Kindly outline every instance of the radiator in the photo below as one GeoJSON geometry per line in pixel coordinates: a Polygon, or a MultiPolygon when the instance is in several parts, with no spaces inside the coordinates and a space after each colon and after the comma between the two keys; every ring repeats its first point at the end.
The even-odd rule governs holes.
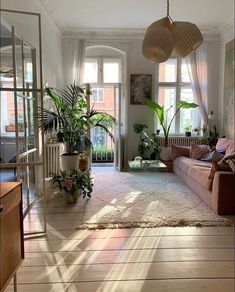
{"type": "Polygon", "coordinates": [[[51,172],[56,173],[58,173],[60,169],[60,155],[64,152],[65,148],[65,145],[62,143],[57,143],[53,144],[47,144],[46,147],[46,177],[49,177],[51,172]]]}
{"type": "MultiPolygon", "coordinates": [[[[185,146],[189,146],[192,144],[190,143],[200,144],[202,140],[202,137],[186,137],[180,136],[182,137],[176,136],[177,137],[171,136],[173,137],[168,137],[168,147],[169,147],[174,144],[174,145],[185,146]]],[[[160,146],[164,147],[165,138],[164,137],[160,137],[160,146]]]]}

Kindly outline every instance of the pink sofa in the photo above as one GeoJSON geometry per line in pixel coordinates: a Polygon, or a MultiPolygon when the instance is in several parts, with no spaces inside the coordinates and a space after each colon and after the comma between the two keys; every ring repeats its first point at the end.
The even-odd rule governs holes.
{"type": "MultiPolygon", "coordinates": [[[[176,158],[173,162],[173,167],[175,174],[183,180],[190,188],[218,214],[223,215],[235,215],[235,173],[227,171],[216,171],[213,179],[208,178],[212,167],[212,163],[194,159],[187,157],[181,156],[176,158]]],[[[217,150],[225,149],[225,155],[227,155],[235,152],[235,143],[230,140],[224,138],[220,138],[216,146],[217,150]]]]}

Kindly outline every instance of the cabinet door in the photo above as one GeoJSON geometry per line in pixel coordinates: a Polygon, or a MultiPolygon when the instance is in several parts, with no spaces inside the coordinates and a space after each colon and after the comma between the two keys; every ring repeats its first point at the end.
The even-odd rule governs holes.
{"type": "Polygon", "coordinates": [[[5,287],[10,280],[14,274],[17,268],[20,264],[23,257],[22,218],[21,195],[21,190],[20,185],[10,193],[1,199],[0,203],[2,210],[0,214],[0,247],[0,292],[5,287]]]}

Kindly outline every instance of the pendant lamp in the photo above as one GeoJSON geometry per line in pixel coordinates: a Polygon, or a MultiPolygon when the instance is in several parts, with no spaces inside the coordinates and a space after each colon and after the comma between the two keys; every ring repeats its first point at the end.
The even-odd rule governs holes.
{"type": "Polygon", "coordinates": [[[202,35],[198,27],[194,24],[189,22],[173,21],[169,14],[169,0],[167,0],[167,13],[166,17],[154,22],[147,28],[142,46],[142,51],[145,58],[153,62],[157,63],[161,63],[166,61],[170,56],[173,50],[173,49],[182,57],[189,55],[192,51],[199,47],[203,41],[202,35]]]}

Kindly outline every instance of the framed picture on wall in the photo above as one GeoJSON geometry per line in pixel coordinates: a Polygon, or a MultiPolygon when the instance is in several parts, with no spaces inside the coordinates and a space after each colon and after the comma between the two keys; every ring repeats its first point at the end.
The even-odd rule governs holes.
{"type": "Polygon", "coordinates": [[[130,104],[133,105],[144,105],[145,103],[144,98],[148,98],[151,99],[152,95],[152,75],[150,74],[131,74],[130,77],[130,104]]]}

